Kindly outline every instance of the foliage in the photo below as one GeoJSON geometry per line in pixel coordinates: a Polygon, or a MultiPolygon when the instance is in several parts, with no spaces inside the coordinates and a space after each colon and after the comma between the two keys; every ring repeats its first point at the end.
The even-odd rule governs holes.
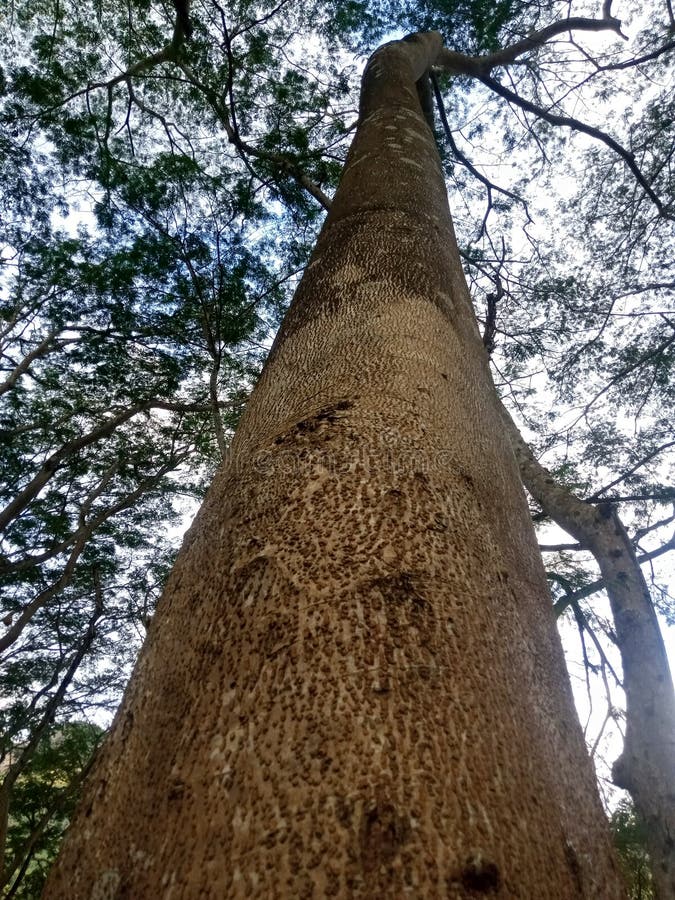
{"type": "Polygon", "coordinates": [[[81,779],[104,732],[98,727],[89,723],[75,721],[52,728],[39,744],[29,766],[19,778],[14,789],[7,845],[12,880],[6,895],[28,900],[39,896],[49,868],[58,850],[64,829],[77,801],[81,779]]]}
{"type": "Polygon", "coordinates": [[[630,900],[651,900],[654,896],[648,858],[645,846],[645,837],[643,828],[637,817],[630,801],[622,801],[617,807],[611,816],[610,823],[615,843],[622,866],[629,894],[630,900]]]}

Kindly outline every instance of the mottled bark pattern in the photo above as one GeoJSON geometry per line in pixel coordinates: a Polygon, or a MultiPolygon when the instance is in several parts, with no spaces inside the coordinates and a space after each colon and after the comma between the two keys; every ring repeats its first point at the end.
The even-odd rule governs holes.
{"type": "Polygon", "coordinates": [[[512,452],[501,429],[457,251],[435,144],[421,112],[415,85],[441,46],[437,34],[381,48],[365,73],[360,124],[334,206],[225,464],[186,540],[128,692],[46,896],[50,898],[431,898],[618,898],[623,896],[573,704],[541,566],[512,452]]]}

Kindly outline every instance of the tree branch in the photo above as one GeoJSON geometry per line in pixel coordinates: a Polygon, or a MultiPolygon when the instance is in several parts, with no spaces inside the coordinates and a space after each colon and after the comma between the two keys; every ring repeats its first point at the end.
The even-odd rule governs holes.
{"type": "Polygon", "coordinates": [[[321,188],[306,175],[296,161],[282,154],[259,150],[243,140],[233,126],[229,112],[214,93],[205,85],[201,82],[184,61],[179,61],[178,65],[190,83],[202,93],[207,98],[223,127],[230,143],[234,146],[243,158],[248,155],[271,163],[282,171],[290,175],[309,193],[314,197],[324,209],[329,210],[331,205],[331,201],[321,188]]]}
{"type": "Polygon", "coordinates": [[[53,476],[63,461],[88,446],[112,434],[115,429],[136,415],[154,408],[180,412],[205,411],[201,404],[191,404],[153,399],[135,405],[109,418],[102,424],[86,434],[67,442],[46,460],[35,475],[28,483],[0,513],[0,531],[4,530],[10,522],[18,516],[37,495],[53,476]]]}
{"type": "Polygon", "coordinates": [[[626,39],[621,30],[621,21],[603,12],[603,19],[595,19],[580,17],[571,17],[551,24],[535,32],[507,47],[483,56],[469,56],[443,47],[435,61],[436,66],[452,74],[465,75],[481,78],[487,76],[494,68],[511,64],[524,54],[541,47],[554,37],[574,30],[579,31],[597,32],[611,30],[626,39]]]}
{"type": "Polygon", "coordinates": [[[664,218],[673,218],[673,214],[662,202],[650,185],[638,166],[633,154],[615,140],[600,129],[586,124],[575,118],[568,116],[555,114],[520,96],[494,79],[486,75],[479,75],[479,79],[496,93],[521,108],[554,125],[566,127],[587,135],[603,143],[617,154],[625,163],[647,195],[664,218]]]}
{"type": "Polygon", "coordinates": [[[441,121],[446,139],[453,153],[469,172],[481,182],[486,188],[488,201],[488,206],[478,235],[479,239],[485,231],[488,216],[492,206],[492,190],[496,190],[522,205],[528,222],[532,222],[526,201],[518,195],[493,183],[476,168],[457,146],[452,134],[447,117],[439,84],[434,72],[430,70],[430,77],[441,121]]]}

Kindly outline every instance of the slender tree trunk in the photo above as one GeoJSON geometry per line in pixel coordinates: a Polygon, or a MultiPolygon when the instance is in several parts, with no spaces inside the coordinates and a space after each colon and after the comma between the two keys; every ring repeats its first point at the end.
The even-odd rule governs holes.
{"type": "Polygon", "coordinates": [[[612,768],[615,784],[630,792],[639,816],[644,824],[655,890],[663,900],[675,897],[675,694],[666,651],[648,588],[629,538],[615,509],[609,504],[587,504],[556,482],[551,475],[536,459],[503,406],[504,422],[512,441],[524,484],[545,512],[594,556],[601,571],[610,604],[623,671],[623,686],[626,696],[626,732],[623,753],[612,768]]]}
{"type": "Polygon", "coordinates": [[[454,237],[439,159],[414,86],[440,49],[440,36],[430,34],[387,45],[372,57],[364,76],[359,127],[331,213],[225,462],[186,540],[118,716],[46,891],[49,898],[409,897],[618,898],[624,895],[576,715],[541,564],[513,454],[502,428],[454,237]]]}

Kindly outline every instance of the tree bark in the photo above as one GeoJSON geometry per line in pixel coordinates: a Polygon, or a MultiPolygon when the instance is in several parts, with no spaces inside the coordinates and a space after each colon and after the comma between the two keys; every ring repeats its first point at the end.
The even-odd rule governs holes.
{"type": "Polygon", "coordinates": [[[429,34],[386,45],[373,55],[364,74],[359,124],[340,187],[307,269],[228,455],[185,542],[115,723],[44,895],[48,898],[426,897],[619,898],[624,894],[573,703],[542,566],[513,454],[500,420],[454,237],[440,163],[415,87],[441,48],[440,35],[429,34]]]}
{"type": "Polygon", "coordinates": [[[536,459],[503,405],[504,421],[515,451],[524,484],[546,513],[593,555],[600,569],[610,604],[623,671],[623,686],[626,696],[626,731],[623,751],[613,768],[613,779],[617,785],[629,791],[644,826],[656,896],[665,900],[675,897],[675,693],[663,639],[647,585],[632,545],[616,511],[611,504],[588,504],[560,485],[536,459]]]}

